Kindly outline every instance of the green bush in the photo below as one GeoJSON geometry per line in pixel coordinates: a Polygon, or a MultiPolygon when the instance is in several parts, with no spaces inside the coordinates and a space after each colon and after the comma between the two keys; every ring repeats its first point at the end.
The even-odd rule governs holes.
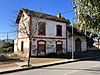
{"type": "Polygon", "coordinates": [[[0,53],[10,53],[14,51],[14,44],[10,43],[4,43],[3,46],[0,47],[0,53]]]}
{"type": "Polygon", "coordinates": [[[20,60],[20,57],[17,55],[12,53],[10,54],[1,54],[0,57],[0,61],[3,60],[13,60],[11,59],[16,60],[20,60]]]}
{"type": "Polygon", "coordinates": [[[14,44],[7,42],[5,42],[2,47],[4,48],[13,47],[14,47],[14,44]]]}
{"type": "Polygon", "coordinates": [[[0,54],[0,59],[6,59],[7,57],[7,56],[2,54],[1,56],[0,54]]]}
{"type": "Polygon", "coordinates": [[[87,43],[87,47],[91,47],[89,48],[93,47],[94,40],[91,38],[87,37],[86,39],[87,43]]]}
{"type": "Polygon", "coordinates": [[[12,47],[8,47],[7,50],[9,52],[13,52],[14,50],[14,48],[12,47]]]}

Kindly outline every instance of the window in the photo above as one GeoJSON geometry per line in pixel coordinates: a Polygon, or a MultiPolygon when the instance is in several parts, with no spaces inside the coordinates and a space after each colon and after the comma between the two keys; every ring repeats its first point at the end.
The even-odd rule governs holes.
{"type": "Polygon", "coordinates": [[[57,25],[56,28],[56,35],[58,36],[62,36],[62,26],[61,25],[57,25]]]}
{"type": "Polygon", "coordinates": [[[44,22],[39,22],[38,25],[38,35],[46,35],[46,30],[45,32],[46,28],[46,23],[44,22]]]}
{"type": "Polygon", "coordinates": [[[23,51],[24,42],[22,40],[21,45],[21,51],[23,51]]]}

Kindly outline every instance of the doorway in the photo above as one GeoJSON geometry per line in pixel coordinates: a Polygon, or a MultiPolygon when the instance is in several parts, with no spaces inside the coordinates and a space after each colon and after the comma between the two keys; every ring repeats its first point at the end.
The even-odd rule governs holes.
{"type": "Polygon", "coordinates": [[[75,50],[76,52],[80,52],[81,50],[81,41],[78,37],[75,41],[75,50]]]}

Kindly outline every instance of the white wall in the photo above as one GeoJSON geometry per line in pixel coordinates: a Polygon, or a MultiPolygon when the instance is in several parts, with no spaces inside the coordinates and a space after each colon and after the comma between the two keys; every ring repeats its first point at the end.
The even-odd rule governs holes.
{"type": "Polygon", "coordinates": [[[19,30],[18,34],[18,38],[28,37],[27,34],[28,32],[29,34],[29,23],[30,17],[26,15],[27,14],[23,12],[22,15],[24,15],[23,19],[22,16],[19,22],[18,29],[19,30]],[[26,28],[25,29],[25,27],[26,27],[26,28]],[[27,31],[27,32],[26,33],[26,31],[27,31]]]}
{"type": "Polygon", "coordinates": [[[29,50],[29,39],[28,38],[24,38],[22,39],[18,39],[18,50],[21,51],[21,44],[22,40],[24,44],[23,43],[23,47],[24,49],[23,50],[25,51],[23,52],[28,52],[29,50]]]}
{"type": "Polygon", "coordinates": [[[28,51],[29,49],[29,40],[24,28],[26,27],[28,29],[26,29],[28,32],[29,34],[29,21],[30,17],[26,15],[27,14],[23,12],[22,15],[24,15],[23,19],[21,16],[21,18],[18,25],[18,29],[19,31],[17,37],[14,41],[14,52],[21,51],[21,43],[23,40],[24,44],[24,51],[28,51]],[[26,26],[23,26],[23,22],[25,25],[26,26]]]}
{"type": "Polygon", "coordinates": [[[36,55],[37,53],[35,52],[38,52],[34,49],[37,49],[37,41],[42,40],[46,41],[46,54],[51,53],[56,53],[56,41],[60,41],[59,40],[63,42],[63,49],[62,49],[64,54],[65,52],[66,54],[66,43],[65,39],[61,40],[62,39],[43,39],[40,38],[36,39],[34,42],[33,40],[32,46],[32,50],[35,50],[33,51],[32,51],[32,55],[36,55]]]}
{"type": "MultiPolygon", "coordinates": [[[[62,27],[62,37],[60,38],[66,38],[66,23],[64,23],[56,21],[49,20],[43,19],[38,19],[38,21],[37,19],[35,23],[38,22],[45,22],[46,24],[46,37],[57,37],[56,34],[56,25],[61,25],[62,27]]],[[[42,37],[44,36],[38,35],[38,32],[36,32],[35,36],[38,37],[36,36],[41,37],[42,37]]],[[[31,23],[34,23],[34,19],[36,18],[33,18],[33,22],[31,23]]],[[[38,28],[37,29],[38,31],[38,28]]]]}
{"type": "MultiPolygon", "coordinates": [[[[34,44],[34,47],[33,50],[35,49],[37,49],[37,41],[39,41],[39,40],[45,40],[46,41],[46,52],[48,54],[48,53],[53,53],[56,52],[56,41],[62,41],[63,42],[63,53],[66,53],[66,23],[58,22],[57,21],[52,21],[52,20],[38,19],[38,20],[36,20],[36,22],[34,22],[34,20],[35,18],[33,18],[33,22],[32,23],[36,23],[36,22],[45,22],[46,23],[46,35],[38,35],[38,30],[37,30],[37,32],[35,33],[34,37],[44,37],[44,38],[35,38],[35,41],[33,43],[34,44]],[[62,36],[60,37],[59,36],[56,36],[56,25],[61,25],[62,26],[62,36]],[[65,39],[58,39],[58,38],[65,38],[65,39]],[[52,39],[47,39],[48,37],[52,39]],[[47,38],[45,39],[46,36],[47,38]],[[53,39],[52,38],[53,38],[53,39]]],[[[33,51],[34,54],[33,55],[35,54],[36,55],[36,52],[35,51],[33,51]]],[[[38,29],[38,28],[37,28],[38,29]]]]}
{"type": "Polygon", "coordinates": [[[17,37],[14,41],[14,51],[16,54],[17,50],[17,37]]]}

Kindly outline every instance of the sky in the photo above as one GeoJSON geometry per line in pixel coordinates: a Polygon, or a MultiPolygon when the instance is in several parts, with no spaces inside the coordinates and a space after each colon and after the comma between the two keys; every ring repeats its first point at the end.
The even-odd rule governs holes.
{"type": "MultiPolygon", "coordinates": [[[[31,10],[37,11],[48,14],[53,15],[55,15],[59,12],[61,12],[64,17],[70,20],[71,24],[73,22],[74,12],[72,11],[73,9],[72,0],[0,0],[0,39],[5,39],[7,38],[7,34],[2,32],[13,32],[15,29],[13,25],[12,27],[12,22],[11,20],[15,21],[16,19],[17,14],[15,13],[18,11],[22,8],[27,8],[31,10]]],[[[16,33],[9,33],[8,36],[9,38],[14,39],[16,38],[16,34],[15,36],[16,33]]]]}

